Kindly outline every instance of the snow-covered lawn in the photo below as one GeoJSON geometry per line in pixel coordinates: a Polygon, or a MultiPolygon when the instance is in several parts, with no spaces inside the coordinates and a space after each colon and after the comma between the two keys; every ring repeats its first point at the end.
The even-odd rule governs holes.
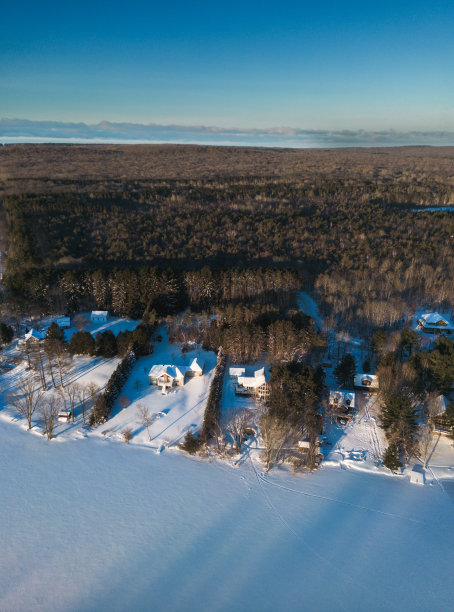
{"type": "MultiPolygon", "coordinates": [[[[216,354],[197,348],[183,355],[179,345],[170,344],[164,328],[159,330],[162,342],[154,342],[154,351],[151,355],[138,359],[114,407],[111,417],[106,424],[90,429],[83,426],[81,410],[76,407],[75,423],[58,423],[55,430],[55,440],[62,441],[88,436],[100,436],[122,440],[122,432],[128,428],[132,429],[133,434],[130,444],[146,444],[158,450],[164,446],[175,446],[182,440],[189,429],[196,431],[201,428],[211,380],[216,362],[216,354]],[[153,364],[188,364],[196,357],[205,362],[203,376],[187,379],[183,387],[175,387],[167,395],[163,395],[157,387],[149,385],[148,374],[153,364]],[[151,438],[150,443],[146,429],[138,420],[138,408],[140,404],[147,407],[153,415],[153,423],[149,429],[151,438]],[[122,408],[122,399],[128,399],[128,405],[122,408]]],[[[105,359],[97,357],[80,356],[72,359],[70,372],[64,377],[64,385],[75,382],[84,385],[95,383],[100,389],[104,388],[111,374],[119,362],[121,358],[105,359]]],[[[7,392],[14,391],[22,378],[29,375],[23,363],[0,375],[0,418],[17,420],[17,415],[7,401],[7,392]]],[[[35,433],[42,433],[39,414],[35,414],[32,419],[35,433]]],[[[45,394],[57,393],[53,389],[49,389],[45,394]]],[[[23,420],[17,422],[25,428],[26,424],[23,420]]]]}
{"type": "MultiPolygon", "coordinates": [[[[326,461],[332,463],[338,463],[343,467],[362,471],[366,471],[390,476],[391,472],[379,464],[387,445],[383,429],[379,425],[377,395],[360,392],[356,392],[356,406],[354,420],[345,427],[336,424],[327,426],[326,438],[331,445],[325,444],[323,448],[326,461]]],[[[428,468],[425,473],[426,481],[431,482],[440,479],[454,479],[454,443],[450,439],[434,435],[428,461],[428,468]]],[[[405,469],[404,474],[408,478],[413,464],[405,469]]]]}
{"type": "Polygon", "coordinates": [[[121,437],[121,432],[128,428],[133,429],[133,436],[130,443],[150,445],[158,451],[163,446],[175,446],[182,440],[190,428],[194,433],[201,428],[210,385],[216,362],[216,354],[198,348],[184,354],[181,353],[180,346],[169,343],[165,329],[160,329],[162,342],[154,344],[154,351],[152,355],[138,359],[114,408],[113,415],[106,424],[93,431],[108,437],[121,437]],[[184,387],[174,387],[164,396],[156,385],[149,385],[148,374],[152,366],[158,364],[171,364],[189,365],[196,356],[205,363],[203,376],[186,379],[184,387]],[[146,429],[138,420],[137,414],[139,405],[146,406],[154,417],[153,423],[149,429],[151,438],[150,443],[146,429]],[[127,407],[121,408],[121,397],[129,399],[127,407]]]}
{"type": "Polygon", "coordinates": [[[329,467],[307,476],[293,476],[281,471],[266,476],[249,459],[236,470],[222,463],[199,460],[166,451],[158,456],[149,449],[93,437],[57,444],[26,433],[12,424],[0,420],[0,542],[0,609],[9,611],[190,610],[315,610],[319,611],[384,610],[446,611],[452,609],[454,586],[452,578],[452,552],[454,548],[453,490],[437,485],[418,487],[399,480],[329,467]]]}

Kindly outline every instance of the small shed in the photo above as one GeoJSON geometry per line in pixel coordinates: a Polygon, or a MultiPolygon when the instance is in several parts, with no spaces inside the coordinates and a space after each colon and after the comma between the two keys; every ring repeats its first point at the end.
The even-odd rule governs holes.
{"type": "Polygon", "coordinates": [[[410,482],[414,484],[423,485],[425,484],[425,474],[424,470],[422,466],[418,464],[415,464],[412,469],[410,473],[410,482]]]}
{"type": "Polygon", "coordinates": [[[201,358],[197,357],[195,358],[194,358],[185,374],[190,377],[195,376],[202,376],[204,368],[204,362],[201,358]]]}
{"type": "Polygon", "coordinates": [[[108,311],[92,311],[91,316],[91,321],[94,322],[103,322],[107,321],[108,315],[108,311]]]}

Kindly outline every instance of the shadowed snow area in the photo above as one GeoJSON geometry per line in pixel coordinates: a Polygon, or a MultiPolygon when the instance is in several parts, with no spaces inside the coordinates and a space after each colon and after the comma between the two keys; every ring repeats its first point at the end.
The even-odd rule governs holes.
{"type": "Polygon", "coordinates": [[[454,593],[451,565],[454,546],[454,500],[438,483],[420,488],[400,480],[327,467],[307,477],[275,472],[266,476],[248,460],[237,470],[222,463],[209,463],[174,452],[155,453],[147,449],[92,437],[58,444],[24,432],[6,421],[0,422],[1,473],[0,572],[0,610],[290,610],[450,610],[454,593]]]}

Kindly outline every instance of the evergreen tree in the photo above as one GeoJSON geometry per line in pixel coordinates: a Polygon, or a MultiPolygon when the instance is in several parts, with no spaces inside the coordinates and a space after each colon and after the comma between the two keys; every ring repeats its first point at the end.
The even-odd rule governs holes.
{"type": "Polygon", "coordinates": [[[1,321],[0,326],[0,343],[3,344],[9,344],[12,340],[14,336],[14,332],[12,327],[8,325],[1,321]]]}
{"type": "Polygon", "coordinates": [[[394,443],[402,452],[406,459],[410,458],[416,448],[417,444],[416,436],[417,430],[417,415],[411,399],[406,395],[397,391],[393,391],[388,394],[383,403],[380,414],[381,425],[385,432],[387,438],[390,443],[394,443]]]}
{"type": "Polygon", "coordinates": [[[69,352],[73,354],[80,354],[95,355],[95,341],[91,333],[84,331],[80,331],[82,332],[77,332],[72,335],[69,344],[69,352]]]}
{"type": "Polygon", "coordinates": [[[132,332],[128,330],[119,332],[117,336],[117,346],[118,354],[122,357],[128,354],[131,350],[133,346],[133,339],[132,332]]]}
{"type": "Polygon", "coordinates": [[[344,355],[341,361],[334,370],[334,374],[339,386],[346,388],[352,388],[354,383],[354,378],[356,370],[356,366],[354,357],[348,353],[344,355]]]}
{"type": "Polygon", "coordinates": [[[132,337],[134,349],[134,352],[139,356],[148,355],[150,352],[150,340],[151,334],[149,329],[143,325],[139,325],[132,333],[132,337]]]}
{"type": "Polygon", "coordinates": [[[399,450],[397,444],[393,443],[388,446],[383,456],[382,462],[384,466],[391,470],[392,472],[396,472],[400,468],[404,466],[400,459],[399,454],[400,456],[399,450]]]}
{"type": "Polygon", "coordinates": [[[47,330],[46,335],[46,339],[50,340],[54,340],[65,341],[65,338],[64,331],[61,327],[60,328],[56,322],[52,322],[48,329],[47,330]]]}
{"type": "Polygon", "coordinates": [[[114,357],[117,353],[117,344],[115,336],[111,330],[107,330],[97,334],[95,342],[96,355],[108,358],[114,357]]]}

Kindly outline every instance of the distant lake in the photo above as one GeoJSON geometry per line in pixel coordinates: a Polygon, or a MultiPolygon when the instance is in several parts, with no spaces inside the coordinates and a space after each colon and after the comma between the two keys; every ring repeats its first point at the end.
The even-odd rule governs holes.
{"type": "Polygon", "coordinates": [[[454,212],[454,204],[450,205],[437,207],[431,207],[419,208],[411,209],[411,212],[454,212]]]}

